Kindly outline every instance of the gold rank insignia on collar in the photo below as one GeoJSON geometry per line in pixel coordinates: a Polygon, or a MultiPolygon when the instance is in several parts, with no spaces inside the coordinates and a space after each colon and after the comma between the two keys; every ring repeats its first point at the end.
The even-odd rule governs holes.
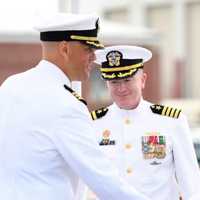
{"type": "Polygon", "coordinates": [[[166,116],[174,118],[178,118],[181,112],[181,109],[174,108],[170,107],[157,104],[152,105],[150,107],[152,112],[163,116],[166,116]]]}
{"type": "Polygon", "coordinates": [[[113,51],[109,52],[106,56],[107,60],[109,64],[109,66],[119,66],[120,64],[121,59],[122,57],[122,53],[118,51],[113,51]]]}
{"type": "Polygon", "coordinates": [[[66,85],[64,85],[64,88],[70,92],[70,94],[71,92],[73,96],[74,96],[80,101],[86,105],[87,105],[87,103],[82,97],[69,87],[66,85]]]}
{"type": "Polygon", "coordinates": [[[100,118],[106,115],[106,114],[108,110],[108,108],[106,107],[102,108],[101,108],[90,112],[92,119],[95,120],[100,118]]]}

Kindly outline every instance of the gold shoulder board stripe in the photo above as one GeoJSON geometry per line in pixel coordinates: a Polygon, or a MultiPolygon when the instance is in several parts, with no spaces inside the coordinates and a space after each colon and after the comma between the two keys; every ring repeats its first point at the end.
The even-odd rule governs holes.
{"type": "Polygon", "coordinates": [[[100,108],[102,109],[98,109],[90,112],[92,119],[95,120],[100,118],[106,115],[106,114],[108,110],[108,108],[100,108]]]}
{"type": "Polygon", "coordinates": [[[155,105],[151,105],[150,107],[153,113],[159,114],[163,116],[166,116],[174,118],[178,118],[181,112],[181,110],[176,108],[168,107],[170,106],[165,106],[157,104],[153,104],[155,105]]]}

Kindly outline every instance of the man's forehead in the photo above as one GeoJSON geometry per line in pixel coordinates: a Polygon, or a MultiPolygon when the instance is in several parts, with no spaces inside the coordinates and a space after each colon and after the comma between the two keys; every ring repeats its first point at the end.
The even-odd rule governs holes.
{"type": "Polygon", "coordinates": [[[119,79],[107,80],[107,82],[115,82],[117,83],[120,82],[118,83],[123,82],[129,80],[129,81],[134,79],[134,76],[130,77],[124,78],[119,79]]]}

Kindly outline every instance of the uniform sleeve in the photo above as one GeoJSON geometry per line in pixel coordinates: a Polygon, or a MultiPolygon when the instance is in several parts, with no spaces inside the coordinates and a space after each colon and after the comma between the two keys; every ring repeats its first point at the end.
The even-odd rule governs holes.
{"type": "Polygon", "coordinates": [[[68,107],[66,112],[57,120],[54,126],[54,130],[52,130],[53,140],[58,150],[62,155],[66,162],[73,170],[101,199],[106,200],[148,200],[150,199],[139,193],[132,187],[127,183],[119,177],[117,169],[113,166],[111,162],[105,157],[96,143],[92,127],[92,122],[90,119],[86,109],[82,110],[78,108],[74,108],[68,107]]]}
{"type": "Polygon", "coordinates": [[[174,139],[173,144],[173,153],[175,165],[175,170],[178,183],[184,200],[194,200],[198,197],[199,200],[200,198],[200,171],[198,165],[197,160],[194,149],[188,124],[185,116],[181,114],[180,119],[177,119],[177,121],[176,130],[173,136],[174,139]]]}

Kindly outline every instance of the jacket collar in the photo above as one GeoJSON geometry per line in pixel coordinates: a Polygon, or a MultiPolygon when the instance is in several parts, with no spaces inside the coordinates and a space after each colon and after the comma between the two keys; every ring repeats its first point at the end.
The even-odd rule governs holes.
{"type": "Polygon", "coordinates": [[[67,76],[58,66],[46,60],[41,60],[38,65],[37,67],[43,70],[44,70],[45,75],[48,75],[52,79],[56,81],[61,83],[63,85],[65,84],[70,87],[72,86],[71,83],[71,82],[67,76]]]}

